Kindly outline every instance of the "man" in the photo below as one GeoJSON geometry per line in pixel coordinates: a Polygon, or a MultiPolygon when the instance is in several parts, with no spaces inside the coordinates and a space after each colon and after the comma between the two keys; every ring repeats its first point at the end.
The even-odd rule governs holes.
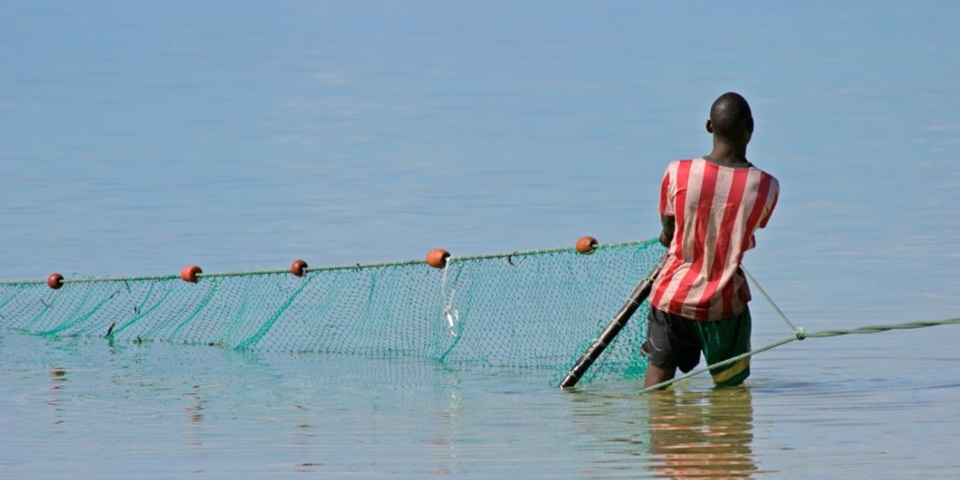
{"type": "MultiPolygon", "coordinates": [[[[652,306],[648,320],[648,337],[641,350],[650,359],[645,383],[648,387],[674,378],[677,368],[684,372],[692,370],[699,362],[701,349],[709,365],[750,351],[751,318],[747,304],[751,297],[748,285],[740,266],[745,251],[755,247],[755,231],[765,226],[778,200],[779,184],[774,177],[752,165],[746,158],[746,149],[755,128],[750,106],[740,94],[724,93],[712,105],[705,129],[713,135],[713,148],[710,154],[697,159],[674,161],[668,165],[663,179],[659,206],[663,228],[659,241],[668,248],[664,264],[654,281],[650,301],[652,306]]],[[[749,357],[710,371],[716,386],[740,385],[749,375],[749,357]]]]}

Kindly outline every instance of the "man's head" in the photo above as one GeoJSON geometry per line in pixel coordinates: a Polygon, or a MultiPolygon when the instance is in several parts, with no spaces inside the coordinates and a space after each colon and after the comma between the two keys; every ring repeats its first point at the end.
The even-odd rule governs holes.
{"type": "Polygon", "coordinates": [[[742,96],[733,92],[729,92],[720,96],[713,104],[710,111],[710,117],[706,125],[707,131],[722,139],[737,145],[745,146],[750,140],[754,127],[754,123],[750,106],[742,96]]]}

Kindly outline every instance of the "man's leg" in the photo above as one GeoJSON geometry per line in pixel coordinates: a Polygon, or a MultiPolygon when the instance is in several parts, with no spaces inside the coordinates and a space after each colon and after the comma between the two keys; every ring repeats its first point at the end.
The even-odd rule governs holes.
{"type": "MultiPolygon", "coordinates": [[[[709,322],[704,322],[697,324],[703,345],[703,353],[708,364],[714,364],[751,351],[751,344],[750,340],[752,323],[749,308],[745,308],[743,312],[730,318],[709,322]]],[[[732,364],[711,370],[711,375],[716,386],[733,386],[741,384],[750,374],[750,357],[745,357],[732,364]]]]}
{"type": "Polygon", "coordinates": [[[644,387],[647,388],[674,378],[676,372],[676,368],[671,368],[667,369],[658,367],[652,364],[648,364],[644,387]]]}
{"type": "Polygon", "coordinates": [[[685,372],[693,368],[699,360],[700,354],[700,349],[697,343],[696,333],[683,318],[670,315],[660,311],[655,308],[651,308],[648,317],[647,339],[641,347],[641,353],[649,359],[648,363],[644,387],[649,387],[669,380],[674,378],[678,367],[685,372]]]}

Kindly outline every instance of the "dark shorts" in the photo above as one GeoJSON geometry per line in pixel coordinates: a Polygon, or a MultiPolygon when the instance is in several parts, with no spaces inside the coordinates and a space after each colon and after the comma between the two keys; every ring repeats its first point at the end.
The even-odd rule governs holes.
{"type": "MultiPolygon", "coordinates": [[[[699,363],[701,350],[708,365],[716,363],[750,351],[751,318],[748,308],[732,317],[711,321],[695,321],[678,315],[674,315],[651,308],[648,317],[647,339],[641,347],[642,354],[647,357],[652,365],[669,370],[678,368],[685,373],[690,371],[699,363]]],[[[717,368],[710,371],[716,386],[736,385],[743,382],[749,375],[749,356],[732,364],[717,368]]]]}

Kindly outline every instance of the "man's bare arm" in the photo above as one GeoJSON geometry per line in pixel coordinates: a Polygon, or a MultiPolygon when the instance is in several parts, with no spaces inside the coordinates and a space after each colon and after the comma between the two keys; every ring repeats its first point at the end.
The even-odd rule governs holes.
{"type": "Polygon", "coordinates": [[[661,215],[662,231],[659,239],[661,244],[667,247],[669,247],[675,232],[675,216],[661,215]]]}

